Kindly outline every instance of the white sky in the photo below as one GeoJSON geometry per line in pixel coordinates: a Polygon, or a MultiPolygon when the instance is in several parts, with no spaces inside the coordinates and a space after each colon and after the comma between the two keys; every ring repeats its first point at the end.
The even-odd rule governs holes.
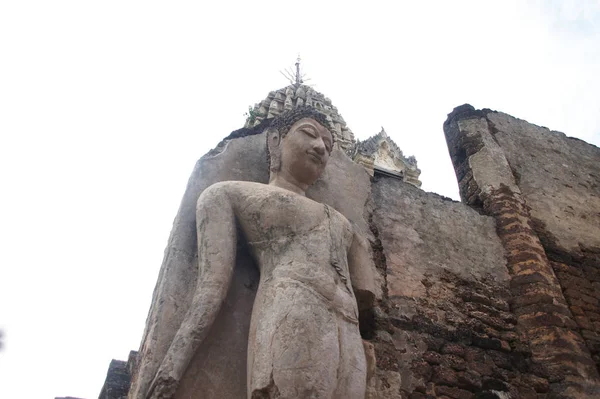
{"type": "Polygon", "coordinates": [[[231,131],[242,126],[247,107],[265,98],[268,92],[288,85],[279,71],[293,65],[299,52],[314,88],[331,98],[359,140],[368,138],[384,127],[406,154],[417,156],[424,189],[458,199],[456,184],[441,127],[451,109],[468,101],[477,108],[492,108],[600,145],[600,1],[407,2],[251,1],[242,2],[6,0],[0,4],[0,329],[4,330],[4,348],[0,353],[0,398],[98,397],[111,358],[123,359],[139,345],[151,297],[171,225],[195,161],[231,131]]]}

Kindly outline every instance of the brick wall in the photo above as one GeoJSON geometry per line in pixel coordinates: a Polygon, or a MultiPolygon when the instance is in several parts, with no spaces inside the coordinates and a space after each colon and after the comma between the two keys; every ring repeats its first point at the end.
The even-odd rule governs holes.
{"type": "Polygon", "coordinates": [[[561,173],[547,174],[546,151],[538,151],[546,145],[538,128],[506,115],[486,110],[478,111],[469,106],[455,108],[443,126],[458,180],[463,201],[496,220],[496,229],[504,248],[510,275],[511,310],[517,319],[517,331],[529,344],[533,359],[531,371],[536,377],[547,378],[551,397],[598,397],[600,393],[600,378],[592,357],[595,352],[590,352],[591,331],[582,329],[580,324],[584,319],[573,311],[573,302],[591,304],[595,298],[589,290],[575,288],[585,286],[589,289],[591,282],[580,273],[580,281],[569,277],[582,269],[550,261],[548,254],[552,253],[547,242],[556,241],[550,232],[539,228],[546,224],[538,219],[540,214],[552,217],[552,227],[562,229],[554,220],[557,216],[550,211],[553,205],[563,200],[549,198],[538,188],[546,183],[544,179],[560,180],[561,173]],[[536,149],[528,153],[529,146],[536,149]],[[540,175],[540,168],[546,172],[540,175]]]}

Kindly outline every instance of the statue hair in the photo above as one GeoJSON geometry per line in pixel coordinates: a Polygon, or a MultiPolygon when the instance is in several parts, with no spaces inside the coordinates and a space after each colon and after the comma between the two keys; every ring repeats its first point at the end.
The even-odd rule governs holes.
{"type": "Polygon", "coordinates": [[[267,130],[266,141],[267,139],[267,160],[270,168],[271,164],[271,156],[268,143],[269,139],[269,131],[273,130],[277,130],[281,140],[286,136],[290,129],[295,123],[304,118],[308,118],[313,119],[327,129],[328,129],[332,136],[333,144],[335,143],[335,135],[334,130],[324,114],[309,106],[301,106],[290,110],[286,111],[275,117],[267,130]]]}

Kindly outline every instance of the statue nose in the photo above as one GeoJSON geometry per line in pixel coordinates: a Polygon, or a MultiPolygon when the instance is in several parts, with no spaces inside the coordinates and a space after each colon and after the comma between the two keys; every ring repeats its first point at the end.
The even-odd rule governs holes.
{"type": "Polygon", "coordinates": [[[313,146],[314,151],[318,153],[320,155],[324,155],[326,149],[324,143],[323,144],[322,140],[316,140],[313,146]]]}

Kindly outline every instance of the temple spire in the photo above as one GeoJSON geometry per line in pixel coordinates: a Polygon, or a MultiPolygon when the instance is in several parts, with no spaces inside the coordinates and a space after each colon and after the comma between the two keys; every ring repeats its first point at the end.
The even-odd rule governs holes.
{"type": "MultiPolygon", "coordinates": [[[[279,72],[290,82],[291,85],[298,87],[304,84],[304,77],[300,69],[300,63],[301,59],[299,54],[295,64],[295,71],[291,68],[279,72]]],[[[310,80],[309,78],[305,80],[310,80]]]]}
{"type": "Polygon", "coordinates": [[[298,56],[297,61],[295,65],[296,67],[296,74],[295,79],[296,85],[300,85],[303,83],[300,71],[300,63],[301,59],[299,55],[298,56]]]}

